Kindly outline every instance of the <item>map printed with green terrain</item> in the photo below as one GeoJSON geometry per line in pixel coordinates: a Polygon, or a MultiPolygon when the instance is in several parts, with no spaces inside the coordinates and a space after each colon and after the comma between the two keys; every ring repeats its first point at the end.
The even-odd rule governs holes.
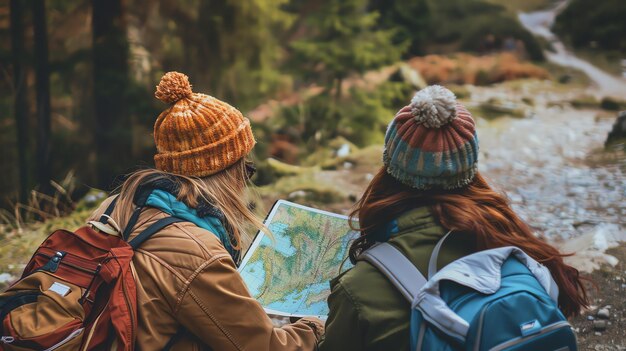
{"type": "Polygon", "coordinates": [[[260,231],[243,259],[239,270],[251,293],[263,306],[268,313],[287,316],[318,316],[326,318],[328,311],[326,300],[330,292],[329,281],[351,265],[346,258],[350,241],[358,235],[350,229],[347,217],[281,200],[274,205],[265,223],[274,235],[274,240],[260,231]]]}

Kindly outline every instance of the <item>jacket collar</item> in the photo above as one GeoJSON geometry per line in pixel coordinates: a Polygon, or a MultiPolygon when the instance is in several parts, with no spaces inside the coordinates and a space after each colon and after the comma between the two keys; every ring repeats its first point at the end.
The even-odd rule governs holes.
{"type": "Polygon", "coordinates": [[[174,217],[180,218],[190,222],[201,228],[205,229],[218,237],[235,262],[239,263],[240,255],[240,251],[233,248],[231,241],[233,237],[232,233],[228,228],[224,213],[212,204],[202,199],[198,199],[198,205],[193,209],[177,199],[179,189],[178,184],[172,180],[168,179],[158,179],[144,184],[141,191],[150,191],[146,201],[146,206],[154,207],[174,217]]]}
{"type": "Polygon", "coordinates": [[[428,207],[424,206],[420,206],[402,213],[396,218],[382,226],[379,230],[374,233],[374,240],[378,242],[386,242],[392,237],[425,229],[439,226],[432,215],[428,207]]]}

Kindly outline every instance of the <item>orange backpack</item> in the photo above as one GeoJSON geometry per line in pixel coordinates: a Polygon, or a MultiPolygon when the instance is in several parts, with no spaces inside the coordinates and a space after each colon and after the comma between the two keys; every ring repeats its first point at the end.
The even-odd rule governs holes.
{"type": "Polygon", "coordinates": [[[41,244],[25,268],[21,278],[0,295],[0,350],[133,350],[137,327],[136,285],[131,270],[131,262],[134,252],[142,243],[164,227],[184,220],[173,217],[164,218],[153,224],[131,241],[127,240],[151,191],[143,191],[135,196],[136,207],[121,237],[95,229],[107,224],[117,199],[113,200],[99,220],[74,232],[63,230],[56,230],[41,244]]]}

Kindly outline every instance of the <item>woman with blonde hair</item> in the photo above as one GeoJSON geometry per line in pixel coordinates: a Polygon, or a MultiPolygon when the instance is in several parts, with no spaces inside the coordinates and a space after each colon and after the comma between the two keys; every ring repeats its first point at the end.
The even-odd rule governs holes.
{"type": "MultiPolygon", "coordinates": [[[[384,165],[374,177],[351,215],[359,220],[360,237],[352,243],[349,252],[355,267],[330,282],[332,290],[328,300],[330,309],[324,341],[320,345],[320,350],[408,350],[416,330],[409,330],[413,307],[405,297],[413,287],[402,292],[369,260],[361,260],[364,253],[378,243],[389,243],[392,247],[390,251],[399,251],[403,257],[395,263],[408,261],[412,273],[417,267],[424,284],[439,270],[456,260],[486,249],[516,247],[541,264],[539,270],[545,274],[545,265],[559,289],[550,286],[551,298],[558,298],[558,306],[565,316],[575,316],[589,303],[577,270],[563,262],[563,255],[554,247],[536,237],[530,227],[519,218],[511,208],[505,196],[493,190],[477,170],[478,150],[478,139],[473,118],[464,106],[457,102],[453,93],[440,86],[430,86],[416,93],[410,104],[399,111],[389,126],[385,138],[384,165]]],[[[503,278],[480,275],[491,284],[497,284],[503,278]]],[[[441,320],[432,319],[433,323],[440,323],[452,329],[453,325],[441,320]]],[[[418,341],[423,339],[425,328],[420,327],[418,341]]],[[[427,294],[417,287],[420,298],[427,294]]],[[[458,289],[465,293],[470,290],[464,286],[458,289]]],[[[411,285],[421,284],[415,278],[411,285]]]]}
{"type": "Polygon", "coordinates": [[[245,231],[251,225],[260,229],[264,224],[248,209],[245,193],[246,185],[254,170],[253,165],[245,159],[256,143],[248,121],[237,109],[211,96],[192,92],[187,75],[171,71],[163,76],[154,96],[172,105],[160,114],[154,126],[154,138],[158,153],[154,156],[156,169],[140,170],[130,175],[124,182],[118,195],[108,199],[92,214],[92,221],[108,216],[108,230],[113,229],[129,241],[164,218],[173,217],[179,220],[158,231],[142,244],[133,257],[133,272],[137,285],[138,329],[135,342],[140,350],[156,350],[170,348],[176,350],[313,350],[324,328],[318,319],[306,318],[279,328],[274,326],[260,304],[251,297],[237,269],[245,231]]]}

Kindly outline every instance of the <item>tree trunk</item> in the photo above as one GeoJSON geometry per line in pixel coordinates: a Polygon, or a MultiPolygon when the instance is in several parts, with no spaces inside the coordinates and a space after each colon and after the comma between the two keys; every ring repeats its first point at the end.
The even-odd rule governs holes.
{"type": "Polygon", "coordinates": [[[14,97],[14,113],[16,125],[19,181],[19,201],[24,204],[27,200],[29,184],[27,154],[28,148],[27,127],[26,88],[25,73],[22,66],[22,62],[24,59],[23,6],[22,0],[11,0],[10,7],[11,25],[10,23],[13,60],[13,83],[15,96],[14,97]]]}
{"type": "Polygon", "coordinates": [[[33,19],[34,27],[34,51],[35,55],[36,89],[37,123],[37,149],[36,156],[37,182],[42,192],[48,193],[52,190],[50,182],[51,178],[50,165],[50,150],[51,146],[50,139],[51,122],[50,91],[48,56],[47,23],[46,18],[45,0],[32,0],[33,19]]]}
{"type": "Polygon", "coordinates": [[[92,0],[93,60],[94,95],[96,124],[95,137],[97,156],[97,162],[98,184],[100,188],[108,190],[112,187],[117,175],[127,171],[132,164],[132,129],[127,107],[127,95],[129,82],[128,71],[128,61],[129,53],[122,4],[122,0],[92,0]]]}

